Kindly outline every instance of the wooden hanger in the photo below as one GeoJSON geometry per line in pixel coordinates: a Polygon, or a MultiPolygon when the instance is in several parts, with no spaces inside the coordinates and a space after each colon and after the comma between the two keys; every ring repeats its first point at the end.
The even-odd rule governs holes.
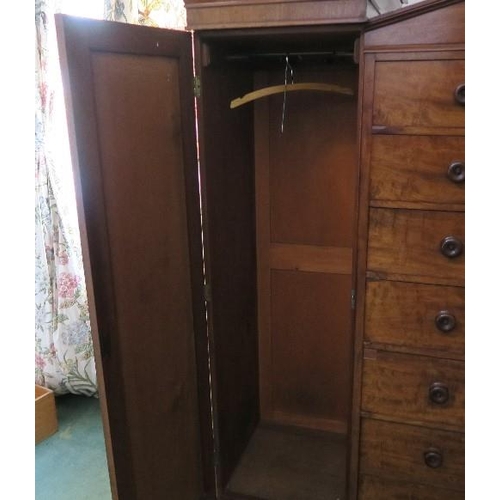
{"type": "Polygon", "coordinates": [[[266,97],[272,95],[286,92],[307,90],[318,91],[331,92],[348,95],[354,95],[354,90],[334,84],[318,83],[310,82],[308,83],[295,83],[266,87],[249,93],[243,96],[232,100],[230,104],[230,108],[233,109],[240,106],[260,98],[266,97]]]}

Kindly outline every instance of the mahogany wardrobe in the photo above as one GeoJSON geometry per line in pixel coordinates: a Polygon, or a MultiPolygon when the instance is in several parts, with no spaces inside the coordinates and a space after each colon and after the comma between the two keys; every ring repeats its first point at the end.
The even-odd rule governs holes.
{"type": "Polygon", "coordinates": [[[465,124],[464,1],[427,0],[369,20],[362,0],[230,0],[187,0],[187,32],[57,16],[80,225],[110,477],[114,500],[181,500],[220,499],[275,500],[451,500],[464,498],[464,138],[465,124]]]}

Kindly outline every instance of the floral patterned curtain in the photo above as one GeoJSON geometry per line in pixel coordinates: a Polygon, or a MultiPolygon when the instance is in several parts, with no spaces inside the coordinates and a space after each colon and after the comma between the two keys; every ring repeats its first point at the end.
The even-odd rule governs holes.
{"type": "Polygon", "coordinates": [[[183,0],[104,0],[105,4],[105,19],[111,20],[164,28],[183,29],[186,25],[186,14],[183,0]]]}
{"type": "MultiPolygon", "coordinates": [[[[90,396],[97,395],[96,374],[87,300],[73,187],[72,172],[68,142],[54,18],[56,12],[65,12],[65,5],[69,0],[35,0],[35,25],[36,29],[35,46],[35,383],[52,389],[57,394],[72,393],[90,396]]],[[[183,0],[92,0],[101,3],[105,19],[157,27],[183,29],[187,23],[183,0]]]]}
{"type": "Polygon", "coordinates": [[[60,7],[58,0],[35,0],[35,24],[36,28],[35,49],[35,383],[52,389],[57,394],[72,393],[90,396],[97,393],[95,364],[90,329],[88,307],[77,224],[67,135],[65,135],[65,117],[54,21],[54,14],[60,7]]]}

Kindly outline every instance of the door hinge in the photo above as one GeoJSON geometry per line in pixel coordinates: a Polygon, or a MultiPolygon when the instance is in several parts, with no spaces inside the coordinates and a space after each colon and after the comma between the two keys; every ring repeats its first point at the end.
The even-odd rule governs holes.
{"type": "Polygon", "coordinates": [[[353,50],[353,60],[355,64],[359,65],[360,57],[360,39],[359,37],[355,39],[353,50]]]}
{"type": "Polygon", "coordinates": [[[351,309],[353,309],[354,311],[356,304],[356,292],[353,288],[351,291],[351,309]]]}
{"type": "Polygon", "coordinates": [[[200,98],[201,96],[201,80],[199,76],[197,75],[196,74],[193,78],[193,91],[194,95],[196,98],[200,98]]]}
{"type": "Polygon", "coordinates": [[[211,288],[209,284],[207,283],[205,283],[203,289],[205,302],[211,302],[212,298],[211,293],[211,288]]]}

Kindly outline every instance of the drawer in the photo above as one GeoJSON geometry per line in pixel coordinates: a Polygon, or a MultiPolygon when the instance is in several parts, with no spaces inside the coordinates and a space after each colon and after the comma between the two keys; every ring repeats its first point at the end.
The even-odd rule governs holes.
{"type": "Polygon", "coordinates": [[[399,481],[395,481],[363,474],[360,478],[358,500],[465,500],[465,492],[449,489],[439,488],[439,487],[399,481]]]}
{"type": "Polygon", "coordinates": [[[459,103],[455,95],[460,85],[464,85],[465,79],[465,61],[461,59],[450,59],[448,60],[408,60],[380,61],[376,63],[375,72],[375,86],[372,124],[376,127],[400,128],[411,127],[428,127],[463,128],[465,124],[465,105],[459,103]]]}
{"type": "Polygon", "coordinates": [[[368,349],[365,353],[363,368],[362,399],[362,411],[386,418],[443,428],[450,430],[463,430],[465,417],[464,362],[415,355],[385,352],[368,349]]]}
{"type": "Polygon", "coordinates": [[[388,136],[373,136],[372,143],[370,177],[370,199],[380,201],[397,201],[415,203],[420,202],[440,204],[465,204],[465,137],[427,136],[406,136],[402,135],[388,136]]]}
{"type": "Polygon", "coordinates": [[[426,351],[433,351],[437,354],[463,359],[465,346],[464,328],[465,324],[465,288],[387,281],[368,281],[366,287],[364,341],[372,343],[389,345],[401,348],[426,351]]]}
{"type": "Polygon", "coordinates": [[[452,280],[452,284],[464,284],[464,245],[465,237],[464,214],[451,212],[408,210],[399,210],[376,208],[371,208],[369,219],[368,258],[367,270],[377,273],[400,275],[417,275],[429,278],[440,278],[452,280]]]}
{"type": "Polygon", "coordinates": [[[464,489],[465,438],[463,433],[431,429],[427,428],[363,418],[361,423],[360,468],[361,473],[374,475],[378,477],[424,484],[443,488],[464,489]]]}

